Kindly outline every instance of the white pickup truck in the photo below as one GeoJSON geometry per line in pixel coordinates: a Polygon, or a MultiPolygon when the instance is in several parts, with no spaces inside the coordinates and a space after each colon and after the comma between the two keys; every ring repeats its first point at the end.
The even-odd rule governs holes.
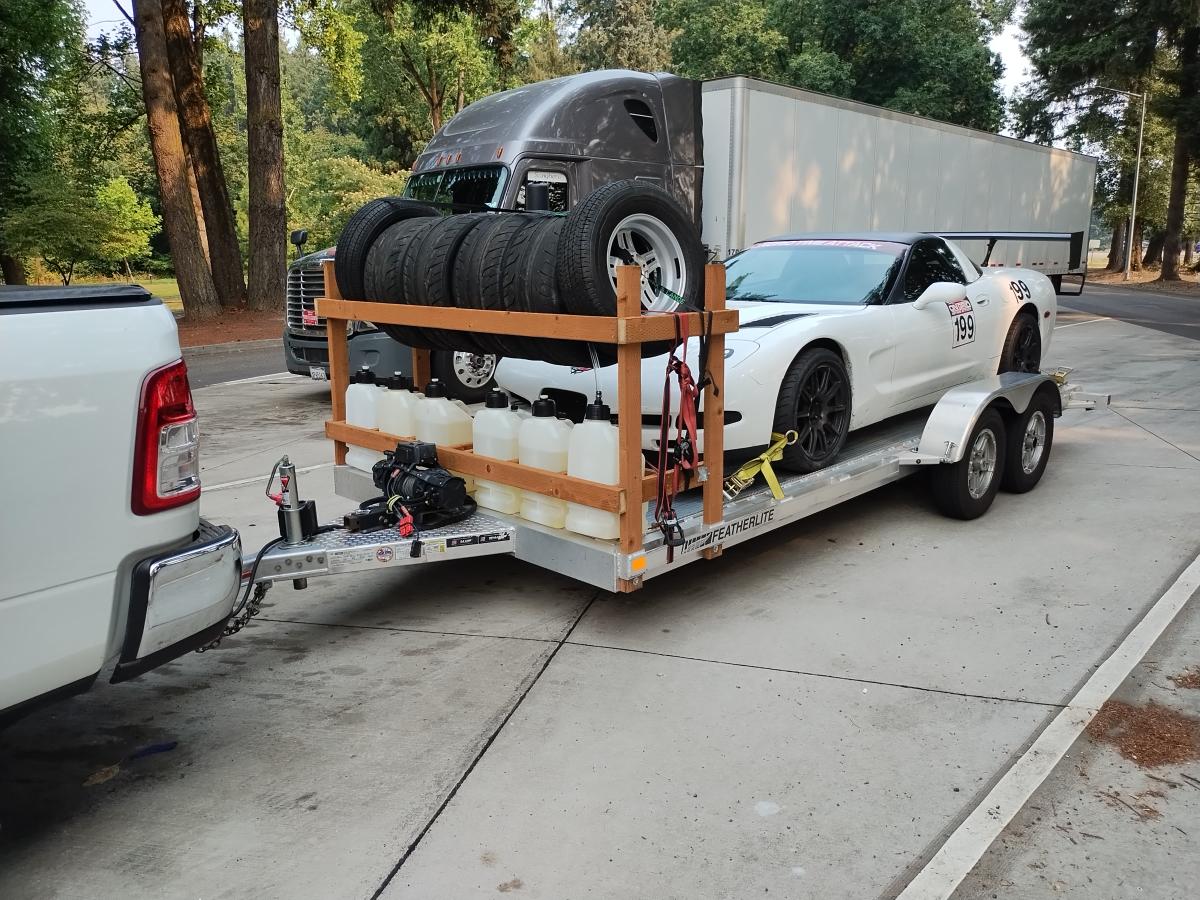
{"type": "Polygon", "coordinates": [[[72,288],[0,287],[0,726],[46,701],[86,690],[100,677],[116,682],[131,678],[219,636],[237,599],[241,577],[241,547],[238,532],[200,519],[199,441],[196,416],[172,313],[144,289],[129,284],[72,288]]]}

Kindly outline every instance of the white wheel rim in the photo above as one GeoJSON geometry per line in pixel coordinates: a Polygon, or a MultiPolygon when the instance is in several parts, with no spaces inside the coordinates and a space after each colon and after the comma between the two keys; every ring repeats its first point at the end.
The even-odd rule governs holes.
{"type": "Polygon", "coordinates": [[[641,269],[641,303],[644,310],[671,311],[678,308],[672,294],[684,296],[687,286],[687,274],[681,245],[672,230],[658,218],[648,214],[638,213],[626,217],[618,223],[610,236],[607,249],[609,274],[614,291],[616,290],[616,266],[626,264],[638,265],[641,269]],[[664,287],[666,291],[655,290],[664,287]]]}
{"type": "Polygon", "coordinates": [[[1029,418],[1026,425],[1022,443],[1021,464],[1024,474],[1029,475],[1034,473],[1041,461],[1044,452],[1046,436],[1046,422],[1045,415],[1041,410],[1037,410],[1029,418]]]}
{"type": "Polygon", "coordinates": [[[968,491],[972,499],[978,500],[985,495],[992,482],[996,468],[997,444],[994,433],[989,429],[984,429],[976,438],[972,446],[968,459],[967,482],[968,491]]]}
{"type": "Polygon", "coordinates": [[[463,351],[455,351],[452,358],[452,368],[458,381],[465,387],[469,389],[477,389],[486,386],[493,377],[497,363],[497,357],[492,354],[475,354],[463,351]]]}

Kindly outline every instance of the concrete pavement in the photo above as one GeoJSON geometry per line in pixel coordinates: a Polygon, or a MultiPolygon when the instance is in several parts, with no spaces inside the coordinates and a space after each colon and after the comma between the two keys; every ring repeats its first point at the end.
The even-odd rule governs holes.
{"type": "MultiPolygon", "coordinates": [[[[915,477],[679,572],[627,597],[612,597],[509,559],[312,581],[308,592],[272,589],[262,617],[215,652],[190,656],[134,682],[54,706],[0,735],[0,897],[343,897],[466,898],[510,894],[532,898],[867,897],[895,895],[1200,548],[1194,499],[1200,489],[1200,345],[1165,332],[1064,316],[1050,361],[1073,365],[1086,388],[1113,392],[1113,409],[1063,416],[1046,479],[1032,495],[1000,497],[989,515],[971,524],[940,519],[915,477]],[[172,741],[175,749],[140,758],[137,751],[172,741]]],[[[289,379],[198,390],[204,423],[206,476],[205,515],[239,525],[251,550],[275,532],[258,480],[281,451],[305,466],[327,462],[321,387],[289,379]]],[[[347,505],[333,498],[328,467],[300,476],[305,495],[317,497],[324,520],[347,505]]],[[[1051,884],[1032,879],[1010,896],[1058,896],[1051,884]]],[[[1020,868],[1023,858],[988,862],[982,873],[1020,868]]],[[[1149,868],[1143,897],[1169,881],[1149,868]]],[[[1183,851],[1167,847],[1161,869],[1183,851]]]]}

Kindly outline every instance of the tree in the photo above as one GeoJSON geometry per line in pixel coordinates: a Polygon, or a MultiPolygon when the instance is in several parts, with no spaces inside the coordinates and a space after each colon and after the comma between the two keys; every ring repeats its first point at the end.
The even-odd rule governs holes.
{"type": "Polygon", "coordinates": [[[285,302],[287,257],[282,115],[281,110],[280,55],[277,0],[243,0],[243,28],[245,56],[249,177],[249,304],[252,309],[281,308],[285,302]]]}
{"type": "Polygon", "coordinates": [[[767,4],[759,0],[730,0],[717,4],[701,0],[675,0],[664,3],[658,20],[675,34],[670,46],[674,71],[681,75],[699,79],[738,74],[778,81],[783,75],[781,63],[787,48],[787,38],[770,23],[767,4]]]}
{"type": "Polygon", "coordinates": [[[27,202],[7,215],[3,226],[14,238],[14,247],[21,252],[38,255],[60,278],[64,285],[69,285],[79,265],[85,263],[113,264],[146,254],[150,235],[158,228],[158,219],[146,203],[137,199],[128,183],[118,178],[108,181],[95,192],[73,179],[49,168],[30,181],[27,187],[27,202]]]}
{"type": "MultiPolygon", "coordinates": [[[[0,220],[29,202],[24,185],[49,151],[48,134],[52,121],[46,101],[46,93],[82,42],[83,26],[79,10],[72,0],[5,0],[0,5],[0,220]]],[[[0,229],[0,268],[7,284],[25,283],[24,267],[13,247],[14,236],[0,229]]]]}
{"type": "MultiPolygon", "coordinates": [[[[1038,79],[1025,104],[1040,109],[1043,120],[1061,116],[1064,110],[1083,108],[1092,115],[1100,101],[1086,99],[1096,86],[1149,92],[1151,111],[1170,123],[1173,132],[1172,169],[1166,215],[1162,280],[1178,280],[1177,260],[1187,207],[1188,173],[1195,150],[1200,109],[1200,5],[1164,0],[1113,3],[1102,0],[1030,0],[1022,26],[1028,35],[1028,51],[1038,79]],[[1164,87],[1158,90],[1155,79],[1160,78],[1164,87]]],[[[1134,247],[1140,234],[1135,224],[1134,247]]]]}
{"type": "Polygon", "coordinates": [[[577,20],[578,28],[572,51],[584,69],[613,68],[626,68],[645,71],[658,71],[668,69],[671,63],[670,48],[674,35],[658,21],[660,3],[656,0],[573,0],[566,9],[577,20]]]}
{"type": "Polygon", "coordinates": [[[219,313],[220,305],[208,263],[201,249],[199,231],[188,180],[189,164],[185,155],[167,56],[167,47],[160,0],[134,0],[134,21],[147,123],[155,165],[164,226],[168,237],[181,298],[187,316],[192,319],[211,318],[219,313]]]}
{"type": "Polygon", "coordinates": [[[205,24],[203,4],[195,2],[191,17],[185,0],[162,0],[165,33],[175,95],[178,106],[184,141],[194,178],[203,220],[213,281],[223,306],[238,307],[246,303],[246,290],[235,223],[203,78],[201,55],[205,24]]]}

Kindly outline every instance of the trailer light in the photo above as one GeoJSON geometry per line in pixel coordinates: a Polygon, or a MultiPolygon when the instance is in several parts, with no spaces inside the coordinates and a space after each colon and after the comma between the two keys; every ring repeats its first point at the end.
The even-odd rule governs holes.
{"type": "Polygon", "coordinates": [[[638,573],[644,571],[647,566],[647,560],[645,556],[640,555],[630,559],[630,571],[633,573],[638,573]]]}
{"type": "Polygon", "coordinates": [[[131,507],[136,515],[145,515],[188,504],[200,495],[198,426],[184,362],[179,360],[149,374],[143,382],[138,412],[131,507]]]}

